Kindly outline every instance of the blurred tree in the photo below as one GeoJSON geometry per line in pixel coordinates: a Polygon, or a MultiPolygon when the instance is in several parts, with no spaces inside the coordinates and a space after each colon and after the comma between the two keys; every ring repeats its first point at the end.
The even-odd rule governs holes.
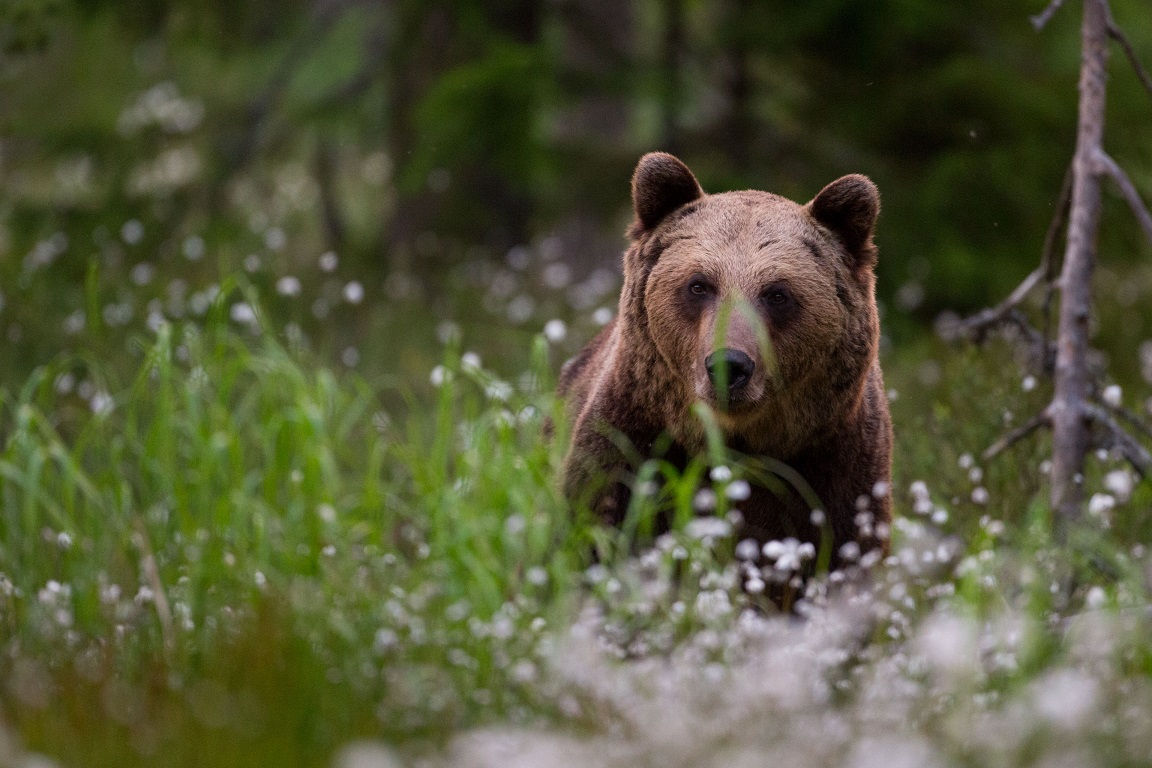
{"type": "MultiPolygon", "coordinates": [[[[1028,25],[1034,0],[972,0],[938,5],[909,0],[782,2],[675,0],[304,0],[204,3],[187,0],[19,0],[0,14],[0,141],[4,142],[9,226],[22,247],[79,211],[44,202],[24,184],[67,152],[91,158],[91,210],[132,205],[131,169],[167,151],[192,148],[198,153],[199,174],[151,208],[176,230],[192,219],[221,225],[240,181],[268,190],[278,167],[301,162],[315,188],[313,239],[381,270],[422,270],[433,278],[478,244],[494,255],[575,222],[609,233],[601,246],[569,257],[588,263],[615,260],[630,170],[640,152],[661,147],[683,153],[708,188],[758,187],[805,199],[833,177],[852,170],[871,174],[883,191],[881,294],[891,308],[886,326],[896,334],[918,327],[941,309],[981,306],[1024,273],[1046,226],[1073,139],[1068,116],[1075,112],[1076,37],[1074,25],[1058,17],[1042,37],[1028,25]],[[192,132],[124,135],[116,127],[117,115],[151,87],[166,80],[203,106],[204,123],[192,132]]],[[[1134,130],[1115,134],[1111,150],[1140,183],[1152,174],[1152,148],[1134,130]]],[[[1117,77],[1108,117],[1120,126],[1148,121],[1135,78],[1117,77]]],[[[1152,46],[1152,22],[1137,0],[1116,0],[1114,10],[1138,50],[1152,46]]],[[[1102,248],[1147,253],[1123,228],[1107,228],[1102,248]]]]}

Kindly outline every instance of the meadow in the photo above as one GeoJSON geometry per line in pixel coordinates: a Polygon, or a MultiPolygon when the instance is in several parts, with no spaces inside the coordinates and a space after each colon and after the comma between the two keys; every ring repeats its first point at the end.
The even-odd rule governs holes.
{"type": "Polygon", "coordinates": [[[0,399],[0,757],[9,765],[607,765],[1139,765],[1152,759],[1152,646],[1148,642],[1148,489],[1116,458],[1101,451],[1088,478],[1091,512],[1066,545],[1055,543],[1045,497],[1045,438],[1040,436],[987,463],[979,451],[1045,401],[1047,382],[1026,371],[1007,340],[976,349],[922,337],[883,353],[897,437],[892,555],[860,564],[855,575],[816,578],[793,615],[779,614],[763,596],[764,581],[788,577],[803,552],[765,551],[736,540],[742,469],[711,456],[716,494],[696,493],[704,462],[664,479],[663,492],[640,497],[622,531],[608,530],[566,508],[556,489],[565,425],[552,391],[557,367],[612,314],[616,285],[602,273],[561,281],[547,245],[515,253],[504,268],[466,270],[447,313],[414,279],[359,280],[327,252],[289,272],[275,232],[214,244],[190,235],[171,245],[180,258],[152,261],[134,221],[98,232],[98,251],[77,269],[67,245],[43,241],[12,267],[4,311],[9,342],[20,338],[25,371],[11,357],[0,399]],[[659,509],[673,512],[674,530],[653,540],[645,523],[659,509]],[[526,318],[516,306],[531,285],[541,297],[526,318]],[[53,275],[71,268],[85,277],[73,286],[53,275]]]}
{"type": "MultiPolygon", "coordinates": [[[[1122,768],[1152,763],[1152,487],[1110,450],[1094,448],[1084,478],[1086,510],[1075,526],[1056,531],[1048,501],[1051,437],[1041,430],[989,461],[982,452],[1052,400],[1051,378],[1011,333],[977,346],[936,333],[958,315],[996,302],[1035,266],[1070,152],[1080,43],[1070,10],[1037,35],[1034,2],[888,3],[877,11],[842,3],[488,2],[28,2],[0,7],[0,715],[0,768],[301,766],[436,768],[846,766],[850,768],[1122,768]],[[681,472],[655,461],[644,466],[624,526],[610,530],[564,502],[557,489],[568,429],[553,389],[560,366],[615,315],[630,173],[642,151],[678,148],[710,191],[756,187],[804,200],[843,172],[866,172],[882,189],[878,269],[883,365],[895,430],[894,500],[891,553],[810,580],[792,610],[781,613],[765,595],[821,554],[789,540],[758,546],[738,535],[748,470],[718,447],[681,472]],[[652,535],[657,514],[673,520],[671,532],[652,535]]],[[[1127,209],[1107,191],[1091,328],[1104,401],[1152,431],[1152,266],[1127,209]]],[[[1113,64],[1106,145],[1143,192],[1150,189],[1143,82],[1113,64]]],[[[1152,31],[1138,2],[1114,0],[1116,18],[1143,52],[1152,31]]],[[[1031,300],[1020,309],[1050,333],[1052,308],[1031,300]]]]}

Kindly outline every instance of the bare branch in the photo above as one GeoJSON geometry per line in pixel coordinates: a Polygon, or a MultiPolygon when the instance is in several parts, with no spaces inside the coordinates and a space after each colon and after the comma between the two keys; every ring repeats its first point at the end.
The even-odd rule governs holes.
{"type": "Polygon", "coordinates": [[[1139,80],[1147,91],[1152,95],[1152,78],[1140,61],[1131,43],[1115,21],[1112,15],[1110,6],[1106,6],[1107,22],[1107,31],[1109,36],[1119,44],[1124,51],[1139,80]]]}
{"type": "Polygon", "coordinates": [[[1149,439],[1152,440],[1152,428],[1136,413],[1128,409],[1121,406],[1109,406],[1108,409],[1123,421],[1149,439]]]}
{"type": "Polygon", "coordinates": [[[1108,155],[1103,150],[1099,150],[1094,157],[1098,170],[1110,176],[1116,183],[1129,206],[1132,210],[1149,241],[1152,242],[1152,214],[1144,204],[1136,188],[1122,168],[1108,155]]]}
{"type": "Polygon", "coordinates": [[[1093,404],[1084,404],[1084,413],[1088,418],[1106,428],[1109,432],[1114,445],[1142,478],[1152,475],[1152,454],[1123,428],[1105,409],[1093,404]]]}
{"type": "Polygon", "coordinates": [[[978,342],[983,340],[988,331],[1007,322],[1011,313],[1046,275],[1046,267],[1042,265],[1034,269],[997,307],[987,308],[970,317],[959,322],[956,331],[978,342]]]}
{"type": "Polygon", "coordinates": [[[992,459],[1041,427],[1050,425],[1051,419],[1047,407],[1023,425],[1005,434],[983,452],[982,457],[985,461],[992,459]]]}
{"type": "Polygon", "coordinates": [[[1067,222],[1072,185],[1072,169],[1070,164],[1065,174],[1055,213],[1047,231],[1041,257],[1040,265],[1031,273],[997,306],[985,309],[970,317],[958,322],[949,332],[952,337],[963,335],[978,343],[983,341],[988,332],[999,326],[1011,323],[1018,325],[1030,338],[1035,335],[1022,316],[1014,311],[1040,282],[1045,285],[1045,331],[1041,336],[1043,346],[1047,347],[1049,319],[1051,298],[1055,289],[1057,257],[1060,234],[1067,222]]]}
{"type": "Polygon", "coordinates": [[[1036,31],[1041,31],[1063,4],[1065,0],[1054,0],[1040,13],[1029,18],[1036,31]]]}

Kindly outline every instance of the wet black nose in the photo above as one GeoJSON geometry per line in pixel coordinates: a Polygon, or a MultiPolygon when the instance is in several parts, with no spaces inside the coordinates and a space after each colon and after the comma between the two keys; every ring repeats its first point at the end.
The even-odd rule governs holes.
{"type": "Polygon", "coordinates": [[[751,378],[755,365],[754,361],[745,353],[735,350],[726,348],[714,352],[706,358],[705,363],[709,377],[713,385],[718,391],[725,386],[729,392],[739,391],[747,385],[751,378]]]}

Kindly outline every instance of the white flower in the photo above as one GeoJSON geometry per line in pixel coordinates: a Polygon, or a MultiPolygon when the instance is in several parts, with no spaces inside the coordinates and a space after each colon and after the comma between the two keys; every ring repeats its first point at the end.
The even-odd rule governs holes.
{"type": "Polygon", "coordinates": [[[723,589],[701,591],[696,597],[694,607],[697,618],[707,622],[712,621],[723,617],[731,613],[732,607],[728,594],[723,589]]]}
{"type": "Polygon", "coordinates": [[[786,572],[799,570],[803,562],[815,557],[815,546],[809,542],[800,543],[796,538],[789,537],[781,541],[773,540],[765,544],[762,551],[765,557],[774,562],[776,570],[786,572]]]}
{"type": "Polygon", "coordinates": [[[344,286],[343,293],[344,300],[354,305],[361,303],[364,297],[364,289],[361,283],[357,281],[350,281],[344,286]]]}
{"type": "Polygon", "coordinates": [[[989,492],[983,486],[979,486],[972,490],[971,497],[973,502],[980,505],[984,505],[988,503],[989,499],[989,492]]]}
{"type": "Polygon", "coordinates": [[[1103,391],[1102,396],[1104,403],[1112,407],[1117,408],[1121,406],[1122,402],[1122,390],[1120,386],[1115,384],[1107,386],[1103,391]]]}
{"type": "Polygon", "coordinates": [[[121,237],[128,245],[134,245],[140,242],[144,235],[144,228],[140,221],[136,219],[131,219],[124,224],[121,229],[121,237]]]}
{"type": "Polygon", "coordinates": [[[111,412],[114,406],[114,401],[111,395],[105,391],[99,390],[94,393],[89,402],[90,407],[94,414],[100,416],[104,416],[111,412]]]}
{"type": "Polygon", "coordinates": [[[231,306],[230,311],[230,317],[234,322],[246,324],[254,324],[257,319],[255,310],[248,304],[244,302],[239,302],[231,306]]]}
{"type": "Polygon", "coordinates": [[[186,238],[183,242],[182,247],[182,251],[185,257],[191,261],[197,261],[202,258],[205,252],[205,242],[201,236],[193,235],[186,238]]]}
{"type": "Polygon", "coordinates": [[[1104,479],[1104,487],[1115,497],[1118,502],[1122,502],[1127,501],[1131,494],[1134,484],[1132,476],[1125,468],[1108,472],[1104,479]]]}
{"type": "Polygon", "coordinates": [[[1099,684],[1085,672],[1072,669],[1059,669],[1036,680],[1032,685],[1035,711],[1054,725],[1064,730],[1071,730],[1091,722],[1098,716],[1099,684]]]}
{"type": "Polygon", "coordinates": [[[751,494],[751,488],[749,483],[741,478],[732,482],[726,489],[726,495],[728,499],[735,501],[740,501],[747,500],[751,494]]]}
{"type": "Polygon", "coordinates": [[[543,332],[547,340],[553,343],[557,343],[563,340],[567,334],[567,327],[563,320],[557,319],[552,319],[547,322],[544,327],[543,332]]]}
{"type": "Polygon", "coordinates": [[[694,509],[700,512],[707,512],[715,509],[717,498],[715,492],[709,488],[701,488],[696,493],[693,499],[693,505],[694,509]]]}
{"type": "Polygon", "coordinates": [[[485,386],[485,395],[491,399],[502,402],[507,401],[513,393],[513,389],[510,383],[498,380],[494,380],[485,386]]]}
{"type": "Polygon", "coordinates": [[[690,520],[685,527],[685,532],[690,536],[698,539],[727,537],[731,532],[731,526],[725,519],[714,517],[701,517],[690,520]]]}
{"type": "Polygon", "coordinates": [[[299,295],[302,289],[302,285],[300,280],[293,276],[283,276],[277,281],[276,286],[277,292],[284,296],[291,297],[299,295]]]}
{"type": "Polygon", "coordinates": [[[753,539],[744,539],[737,544],[735,548],[735,555],[738,559],[750,562],[754,562],[759,557],[760,549],[758,542],[753,539]]]}
{"type": "Polygon", "coordinates": [[[728,482],[732,477],[732,472],[730,468],[724,465],[718,465],[710,470],[709,477],[716,482],[728,482]]]}
{"type": "Polygon", "coordinates": [[[1088,508],[1089,514],[1100,517],[1106,516],[1115,506],[1116,501],[1114,497],[1108,494],[1098,493],[1090,497],[1088,508]]]}

